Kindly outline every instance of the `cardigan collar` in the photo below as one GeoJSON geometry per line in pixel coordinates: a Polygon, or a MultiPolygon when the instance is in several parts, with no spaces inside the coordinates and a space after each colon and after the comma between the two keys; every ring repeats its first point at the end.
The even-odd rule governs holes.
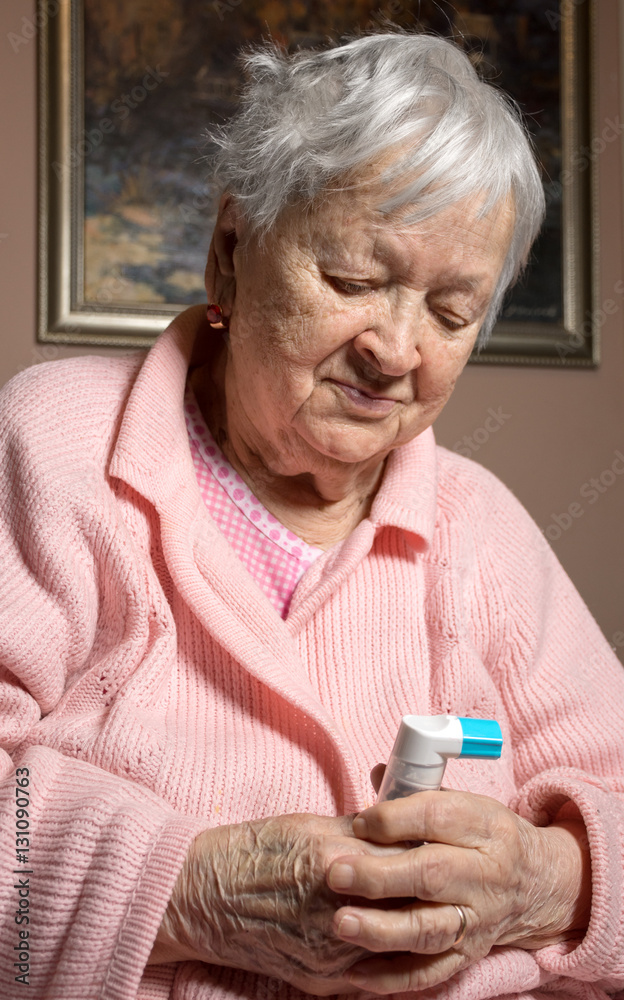
{"type": "MultiPolygon", "coordinates": [[[[195,306],[181,313],[161,335],[141,366],[127,403],[109,469],[111,475],[124,480],[156,506],[177,491],[188,476],[194,477],[183,411],[183,400],[188,369],[203,340],[215,336],[214,330],[206,323],[204,306],[195,306]]],[[[374,527],[393,526],[419,537],[421,548],[428,549],[433,537],[437,497],[437,457],[433,431],[429,428],[409,443],[390,453],[381,485],[373,504],[369,519],[374,527]]]]}

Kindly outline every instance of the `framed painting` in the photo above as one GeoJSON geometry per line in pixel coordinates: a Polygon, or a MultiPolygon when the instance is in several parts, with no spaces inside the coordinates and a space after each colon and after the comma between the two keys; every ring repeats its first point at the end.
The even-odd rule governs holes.
{"type": "Polygon", "coordinates": [[[464,48],[482,76],[510,93],[518,103],[532,133],[543,174],[547,205],[546,221],[525,276],[509,295],[488,347],[472,360],[478,362],[592,367],[598,362],[599,316],[594,304],[597,242],[593,219],[595,161],[611,135],[592,136],[591,72],[592,0],[458,0],[446,3],[435,0],[352,0],[325,5],[312,0],[40,0],[40,264],[39,339],[44,342],[147,347],[178,311],[204,299],[203,271],[219,194],[211,183],[202,136],[207,126],[222,122],[235,111],[241,79],[235,55],[243,44],[270,35],[286,46],[312,46],[374,28],[437,31],[464,48]]]}

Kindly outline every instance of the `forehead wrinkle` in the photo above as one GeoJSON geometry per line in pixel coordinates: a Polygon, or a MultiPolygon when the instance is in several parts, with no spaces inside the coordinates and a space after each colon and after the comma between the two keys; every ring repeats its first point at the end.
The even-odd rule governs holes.
{"type": "Polygon", "coordinates": [[[437,287],[436,291],[441,294],[466,293],[473,295],[481,291],[484,281],[489,277],[484,275],[480,276],[465,276],[452,280],[448,283],[437,287]]]}
{"type": "Polygon", "coordinates": [[[330,232],[326,232],[320,237],[317,253],[328,257],[335,261],[350,265],[354,263],[368,262],[375,257],[374,248],[374,241],[364,232],[359,233],[357,243],[349,245],[350,241],[341,236],[337,236],[330,232]]]}
{"type": "MultiPolygon", "coordinates": [[[[403,226],[375,217],[375,212],[355,212],[356,226],[352,225],[352,206],[348,206],[342,216],[342,224],[336,229],[317,227],[315,235],[318,240],[316,251],[319,257],[326,255],[331,259],[330,267],[339,263],[347,270],[360,271],[363,266],[366,270],[372,263],[382,266],[408,285],[420,285],[422,277],[420,265],[421,255],[430,249],[427,244],[437,235],[444,237],[444,225],[438,235],[435,231],[436,219],[427,220],[423,223],[403,226]]],[[[437,294],[465,294],[473,298],[485,299],[484,286],[489,281],[490,273],[461,274],[465,262],[463,241],[459,235],[449,259],[441,259],[434,280],[429,288],[437,294]]],[[[475,232],[476,244],[470,248],[471,254],[479,259],[490,247],[489,233],[475,232]]]]}
{"type": "MultiPolygon", "coordinates": [[[[489,279],[489,274],[478,274],[461,275],[461,267],[441,260],[440,265],[440,280],[431,288],[438,294],[467,294],[472,297],[482,294],[484,285],[489,279]]],[[[409,256],[402,254],[398,246],[394,248],[384,245],[382,241],[376,239],[374,249],[374,256],[388,265],[401,271],[410,283],[419,277],[419,251],[416,252],[415,260],[409,262],[409,256]]]]}
{"type": "MultiPolygon", "coordinates": [[[[437,269],[440,283],[436,290],[447,292],[466,292],[470,294],[479,293],[490,278],[489,270],[480,273],[479,268],[484,264],[488,265],[491,254],[492,234],[488,231],[474,234],[475,239],[472,246],[466,247],[463,238],[470,227],[461,227],[447,257],[440,256],[437,269]],[[468,248],[475,270],[472,274],[461,273],[466,264],[465,253],[468,248]]],[[[397,274],[402,274],[408,282],[419,277],[421,257],[431,249],[431,241],[435,241],[437,235],[446,240],[448,235],[441,226],[438,233],[431,225],[431,232],[422,223],[404,227],[376,227],[374,246],[374,256],[397,274]]]]}

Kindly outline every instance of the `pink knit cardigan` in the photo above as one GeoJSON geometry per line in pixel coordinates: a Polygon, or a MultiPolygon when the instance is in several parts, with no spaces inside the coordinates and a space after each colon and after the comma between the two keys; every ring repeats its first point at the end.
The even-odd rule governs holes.
{"type": "Polygon", "coordinates": [[[15,378],[0,395],[0,730],[2,771],[0,996],[84,1000],[251,998],[302,1000],[301,992],[250,973],[192,962],[144,968],[163,913],[189,843],[204,828],[280,813],[341,814],[372,804],[369,768],[386,759],[402,714],[447,712],[497,718],[505,734],[501,763],[450,762],[445,784],[496,797],[539,825],[561,815],[581,815],[586,825],[594,875],[591,925],[583,939],[533,952],[504,946],[421,998],[463,1000],[504,996],[599,999],[624,988],[624,801],[624,675],[601,633],[532,520],[505,487],[481,466],[438,447],[430,430],[392,455],[371,512],[346,541],[321,556],[298,584],[287,620],[282,620],[230,549],[203,506],[190,457],[182,405],[185,379],[201,310],[194,308],[179,316],[148,355],[116,359],[84,358],[37,366],[15,378]],[[16,767],[28,768],[28,864],[16,860],[16,767]],[[14,979],[24,940],[29,941],[28,989],[14,979]]]}

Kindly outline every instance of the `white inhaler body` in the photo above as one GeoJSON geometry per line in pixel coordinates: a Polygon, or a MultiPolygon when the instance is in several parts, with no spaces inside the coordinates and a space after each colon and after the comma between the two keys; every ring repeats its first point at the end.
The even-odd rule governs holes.
{"type": "Polygon", "coordinates": [[[392,752],[378,793],[377,802],[404,797],[421,791],[438,790],[441,786],[447,760],[452,757],[496,759],[501,755],[503,741],[500,726],[496,721],[459,717],[451,715],[427,716],[407,716],[402,719],[392,752]]]}

